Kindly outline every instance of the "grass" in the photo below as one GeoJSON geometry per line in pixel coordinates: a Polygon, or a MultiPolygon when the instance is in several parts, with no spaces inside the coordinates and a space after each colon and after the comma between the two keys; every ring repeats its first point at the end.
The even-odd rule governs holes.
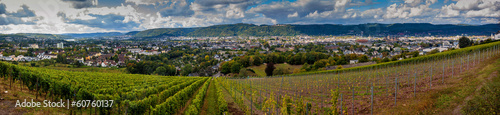
{"type": "Polygon", "coordinates": [[[481,94],[477,93],[481,87],[492,82],[499,83],[500,81],[498,78],[500,71],[500,59],[499,57],[486,61],[487,64],[476,70],[469,71],[461,75],[455,79],[449,79],[445,85],[440,87],[429,91],[417,93],[417,98],[411,98],[406,100],[398,101],[398,107],[386,108],[382,109],[379,114],[464,114],[461,109],[465,104],[472,97],[477,97],[481,98],[481,94]],[[495,80],[490,80],[492,76],[496,76],[495,80]]]}
{"type": "MultiPolygon", "coordinates": [[[[267,65],[263,64],[259,66],[251,66],[246,68],[254,70],[257,75],[262,77],[265,76],[266,76],[265,70],[266,66],[267,65]]],[[[281,63],[283,64],[275,64],[275,67],[278,68],[285,68],[289,70],[291,72],[293,72],[294,69],[299,69],[303,66],[301,65],[292,65],[285,63],[281,63]]]]}
{"type": "Polygon", "coordinates": [[[217,98],[217,90],[215,86],[215,81],[213,81],[211,82],[206,95],[205,96],[205,100],[204,107],[202,109],[201,115],[216,115],[218,111],[217,98]]]}

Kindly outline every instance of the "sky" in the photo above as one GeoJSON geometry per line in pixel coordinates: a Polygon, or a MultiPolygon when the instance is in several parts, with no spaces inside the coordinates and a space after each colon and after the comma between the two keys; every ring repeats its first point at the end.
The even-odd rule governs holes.
{"type": "Polygon", "coordinates": [[[249,23],[258,25],[265,24],[269,25],[278,24],[353,24],[376,23],[421,23],[444,24],[471,24],[475,25],[499,23],[500,17],[500,0],[288,0],[172,0],[0,0],[0,33],[49,33],[53,34],[72,33],[117,32],[139,31],[156,28],[178,28],[201,27],[224,24],[249,23]]]}

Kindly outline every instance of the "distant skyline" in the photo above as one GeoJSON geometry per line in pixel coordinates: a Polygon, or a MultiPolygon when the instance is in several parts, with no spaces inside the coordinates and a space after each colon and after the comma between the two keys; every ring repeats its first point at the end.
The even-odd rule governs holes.
{"type": "Polygon", "coordinates": [[[499,23],[500,17],[500,0],[291,0],[287,1],[281,0],[0,0],[0,33],[49,33],[53,34],[72,33],[115,32],[137,31],[156,28],[202,27],[223,24],[246,23],[259,25],[264,24],[272,25],[277,24],[352,24],[375,23],[421,23],[444,24],[470,24],[475,25],[499,23]]]}

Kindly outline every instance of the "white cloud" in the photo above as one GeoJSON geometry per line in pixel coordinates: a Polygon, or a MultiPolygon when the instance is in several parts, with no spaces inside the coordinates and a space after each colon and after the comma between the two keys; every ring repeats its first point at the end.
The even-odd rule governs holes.
{"type": "Polygon", "coordinates": [[[264,24],[270,25],[274,24],[278,24],[278,22],[274,19],[263,17],[256,17],[258,18],[244,19],[241,21],[244,23],[251,23],[259,25],[264,24]]]}
{"type": "Polygon", "coordinates": [[[294,12],[296,13],[290,14],[287,16],[289,18],[298,17],[298,12],[294,12]]]}
{"type": "Polygon", "coordinates": [[[440,14],[436,16],[441,17],[456,17],[460,15],[460,11],[452,9],[452,6],[448,5],[446,5],[442,7],[441,10],[440,14]]]}

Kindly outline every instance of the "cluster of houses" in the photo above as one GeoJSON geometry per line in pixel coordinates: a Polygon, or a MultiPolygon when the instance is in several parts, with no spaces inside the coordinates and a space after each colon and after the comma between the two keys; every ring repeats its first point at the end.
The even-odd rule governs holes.
{"type": "Polygon", "coordinates": [[[1,53],[0,56],[0,60],[11,61],[22,61],[22,62],[26,61],[28,62],[33,61],[37,61],[41,60],[41,58],[35,57],[26,56],[20,55],[17,56],[13,55],[7,56],[3,56],[1,53]]]}

